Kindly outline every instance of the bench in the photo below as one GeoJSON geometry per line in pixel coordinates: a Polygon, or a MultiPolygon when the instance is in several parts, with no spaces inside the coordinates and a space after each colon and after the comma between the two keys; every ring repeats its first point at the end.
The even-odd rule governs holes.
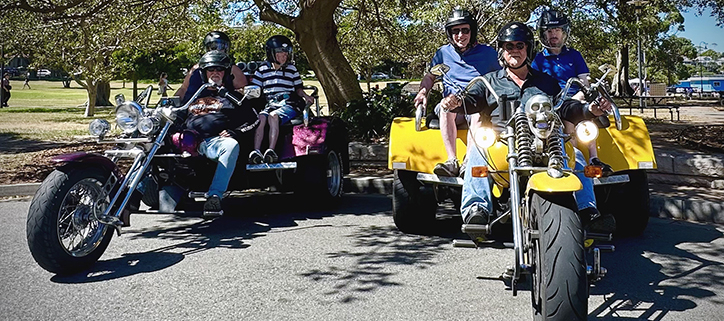
{"type": "MultiPolygon", "coordinates": [[[[680,105],[676,104],[673,104],[669,105],[657,105],[645,106],[644,108],[640,108],[643,113],[643,109],[653,109],[654,113],[654,118],[658,118],[656,113],[657,109],[668,109],[670,114],[670,117],[671,121],[675,121],[674,120],[673,114],[675,110],[677,115],[676,120],[679,121],[680,119],[680,113],[679,111],[680,105]]],[[[631,107],[630,109],[630,115],[631,113],[631,107]]]]}

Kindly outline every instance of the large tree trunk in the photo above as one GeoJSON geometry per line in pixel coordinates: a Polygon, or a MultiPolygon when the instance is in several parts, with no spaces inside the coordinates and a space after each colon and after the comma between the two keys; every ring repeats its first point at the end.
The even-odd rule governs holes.
{"type": "Polygon", "coordinates": [[[110,83],[106,81],[98,81],[96,85],[96,93],[95,106],[112,106],[112,103],[110,101],[110,83]]]}
{"type": "Polygon", "coordinates": [[[614,81],[612,85],[612,91],[615,96],[621,97],[632,96],[634,92],[630,85],[628,81],[629,77],[629,60],[628,45],[623,44],[621,48],[616,55],[616,64],[617,72],[614,81]]]}
{"type": "Polygon", "coordinates": [[[300,1],[301,9],[299,17],[293,17],[276,12],[270,5],[262,0],[253,0],[260,10],[260,19],[277,23],[293,31],[310,64],[321,84],[328,102],[330,112],[345,108],[347,102],[357,99],[362,99],[362,91],[359,85],[354,72],[348,61],[343,55],[336,37],[337,33],[337,27],[334,21],[334,13],[341,0],[330,0],[300,1]]]}
{"type": "Polygon", "coordinates": [[[90,117],[94,116],[96,103],[97,93],[97,87],[90,81],[86,81],[86,88],[88,95],[88,101],[85,112],[85,117],[90,117]]]}
{"type": "Polygon", "coordinates": [[[322,86],[328,102],[330,111],[342,110],[349,101],[362,98],[362,92],[354,72],[348,61],[343,55],[336,37],[336,26],[332,19],[297,19],[294,24],[296,28],[294,30],[298,42],[305,53],[311,66],[322,86]]]}

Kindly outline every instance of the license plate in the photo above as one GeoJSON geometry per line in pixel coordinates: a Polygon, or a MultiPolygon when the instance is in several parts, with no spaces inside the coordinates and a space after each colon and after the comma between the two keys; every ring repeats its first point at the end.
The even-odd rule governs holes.
{"type": "Polygon", "coordinates": [[[608,177],[593,178],[594,184],[595,185],[605,185],[614,184],[625,183],[630,181],[628,174],[621,174],[623,175],[606,176],[608,177]]]}
{"type": "Polygon", "coordinates": [[[458,186],[463,186],[463,179],[459,177],[452,177],[438,176],[433,174],[419,173],[417,175],[417,180],[424,183],[439,184],[443,185],[458,186]]]}

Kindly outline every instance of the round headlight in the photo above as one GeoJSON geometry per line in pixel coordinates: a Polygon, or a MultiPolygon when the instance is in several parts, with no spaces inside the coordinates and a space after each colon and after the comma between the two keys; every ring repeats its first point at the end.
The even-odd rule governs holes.
{"type": "Polygon", "coordinates": [[[101,119],[95,119],[90,123],[89,128],[89,133],[94,136],[102,137],[103,136],[110,131],[110,125],[107,120],[101,119]]]}
{"type": "Polygon", "coordinates": [[[125,133],[131,133],[135,131],[142,114],[140,105],[135,102],[131,101],[127,101],[120,105],[116,109],[116,122],[119,128],[125,133]]]}
{"type": "Polygon", "coordinates": [[[482,148],[487,148],[491,146],[495,143],[496,139],[496,135],[495,131],[491,128],[488,127],[484,127],[477,130],[474,135],[475,143],[482,148]]]}
{"type": "Polygon", "coordinates": [[[155,132],[159,127],[159,123],[160,123],[158,119],[154,117],[145,117],[140,120],[138,124],[138,130],[141,134],[146,135],[148,135],[155,132]]]}
{"type": "Polygon", "coordinates": [[[590,121],[583,121],[578,124],[575,129],[576,131],[576,135],[579,141],[586,143],[592,141],[598,137],[599,131],[598,127],[594,123],[590,121]]]}

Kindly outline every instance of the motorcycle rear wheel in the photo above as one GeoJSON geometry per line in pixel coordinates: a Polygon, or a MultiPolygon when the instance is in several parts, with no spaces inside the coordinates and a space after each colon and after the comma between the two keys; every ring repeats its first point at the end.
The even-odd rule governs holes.
{"type": "Polygon", "coordinates": [[[423,234],[430,232],[435,224],[437,208],[438,204],[432,188],[427,187],[417,180],[417,172],[402,170],[394,170],[393,193],[393,216],[394,222],[398,229],[404,233],[423,234]]]}
{"type": "Polygon", "coordinates": [[[530,206],[532,217],[536,218],[540,239],[534,239],[530,250],[534,267],[532,278],[532,289],[531,294],[534,311],[534,320],[587,320],[588,288],[582,226],[575,210],[575,201],[571,194],[546,194],[534,192],[531,197],[530,206]]]}
{"type": "Polygon", "coordinates": [[[343,161],[335,150],[331,150],[324,155],[306,156],[299,158],[296,176],[295,193],[304,197],[309,197],[323,207],[333,207],[340,204],[344,191],[344,169],[343,161]]]}
{"type": "Polygon", "coordinates": [[[648,224],[650,214],[650,199],[647,175],[646,170],[633,170],[621,172],[629,175],[629,182],[619,185],[613,185],[598,187],[596,195],[599,205],[599,210],[603,213],[610,213],[616,218],[616,230],[614,234],[617,237],[639,236],[643,233],[648,224]]]}
{"type": "Polygon", "coordinates": [[[38,264],[47,271],[59,274],[72,274],[85,270],[96,262],[106,249],[113,235],[112,229],[98,221],[95,214],[103,211],[109,202],[108,197],[101,198],[103,186],[109,176],[108,172],[96,167],[78,167],[70,166],[55,170],[44,180],[31,202],[26,224],[26,235],[31,254],[38,264]]]}

